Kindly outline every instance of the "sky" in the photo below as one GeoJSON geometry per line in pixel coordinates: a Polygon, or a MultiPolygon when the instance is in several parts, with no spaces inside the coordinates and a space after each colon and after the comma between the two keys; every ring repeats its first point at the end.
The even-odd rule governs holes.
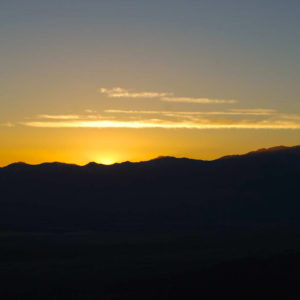
{"type": "Polygon", "coordinates": [[[202,159],[214,159],[224,155],[242,153],[264,147],[300,144],[300,34],[300,2],[295,0],[262,0],[258,1],[228,0],[162,0],[158,1],[128,0],[59,0],[46,1],[42,0],[10,1],[2,0],[0,7],[0,167],[19,160],[34,164],[48,161],[58,161],[81,164],[93,161],[106,164],[125,161],[141,161],[164,155],[202,159]]]}

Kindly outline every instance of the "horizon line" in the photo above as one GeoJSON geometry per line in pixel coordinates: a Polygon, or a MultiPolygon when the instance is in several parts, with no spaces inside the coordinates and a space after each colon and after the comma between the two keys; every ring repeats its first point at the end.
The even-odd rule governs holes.
{"type": "Polygon", "coordinates": [[[0,166],[0,170],[1,169],[14,165],[22,164],[28,166],[39,166],[47,164],[57,164],[73,166],[80,167],[84,167],[93,164],[101,166],[108,166],[106,167],[128,163],[134,164],[141,163],[165,158],[182,159],[192,160],[194,161],[213,162],[227,157],[242,156],[247,155],[253,153],[257,153],[275,151],[279,151],[294,148],[300,148],[300,143],[299,145],[289,146],[282,145],[265,148],[261,148],[244,153],[238,154],[232,154],[221,156],[217,158],[213,159],[209,159],[191,158],[185,156],[181,157],[169,155],[160,155],[150,159],[146,160],[130,161],[128,160],[120,162],[116,162],[109,164],[102,163],[98,163],[94,161],[92,161],[82,164],[62,162],[60,161],[47,161],[39,163],[33,164],[35,163],[27,163],[23,161],[17,161],[4,166],[0,166]]]}

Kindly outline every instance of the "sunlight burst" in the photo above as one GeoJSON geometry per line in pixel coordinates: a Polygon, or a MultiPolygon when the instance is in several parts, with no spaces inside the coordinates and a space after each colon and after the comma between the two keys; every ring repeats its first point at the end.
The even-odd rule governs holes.
{"type": "Polygon", "coordinates": [[[100,157],[97,159],[97,163],[98,162],[101,164],[107,165],[111,165],[117,162],[116,161],[113,157],[100,157]]]}

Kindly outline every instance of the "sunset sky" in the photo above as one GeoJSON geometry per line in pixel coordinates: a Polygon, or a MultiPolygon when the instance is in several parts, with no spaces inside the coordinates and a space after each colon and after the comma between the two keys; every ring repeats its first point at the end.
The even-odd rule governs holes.
{"type": "Polygon", "coordinates": [[[259,148],[280,145],[300,145],[300,0],[218,0],[162,0],[158,1],[128,0],[27,0],[3,1],[0,5],[0,167],[16,161],[32,163],[55,161],[83,164],[93,161],[108,164],[116,162],[145,160],[164,155],[205,159],[213,159],[224,155],[242,153],[259,148]]]}

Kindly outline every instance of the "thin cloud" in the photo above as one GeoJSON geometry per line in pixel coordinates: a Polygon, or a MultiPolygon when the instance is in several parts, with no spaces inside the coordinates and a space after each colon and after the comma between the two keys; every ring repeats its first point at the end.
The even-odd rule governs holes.
{"type": "Polygon", "coordinates": [[[23,126],[46,128],[155,128],[174,129],[178,128],[195,129],[228,129],[232,128],[241,129],[300,129],[300,115],[294,114],[287,114],[279,112],[273,109],[264,109],[260,108],[250,109],[231,109],[224,111],[208,111],[204,112],[186,111],[169,111],[147,110],[122,110],[112,109],[106,110],[101,114],[95,114],[69,115],[65,114],[59,115],[49,115],[51,114],[40,115],[34,120],[21,123],[23,126]]]}
{"type": "Polygon", "coordinates": [[[108,110],[103,111],[107,113],[128,114],[152,114],[180,116],[185,115],[233,115],[240,116],[238,115],[259,116],[267,116],[272,115],[276,113],[276,110],[268,109],[231,109],[227,111],[212,111],[204,112],[176,111],[162,111],[140,110],[117,110],[111,109],[109,110],[108,110]]]}
{"type": "Polygon", "coordinates": [[[230,109],[231,112],[243,115],[255,115],[257,116],[262,115],[272,115],[277,113],[277,111],[273,109],[264,109],[259,108],[255,109],[230,109]]]}
{"type": "Polygon", "coordinates": [[[85,109],[84,111],[87,113],[96,113],[96,111],[91,109],[85,109]]]}
{"type": "Polygon", "coordinates": [[[221,104],[228,103],[232,104],[233,103],[237,103],[237,100],[232,100],[218,99],[200,98],[182,97],[162,97],[161,100],[167,102],[173,102],[190,103],[209,104],[221,104]]]}
{"type": "Polygon", "coordinates": [[[164,93],[166,92],[161,93],[155,92],[129,92],[131,91],[118,87],[117,87],[110,89],[102,88],[101,87],[100,92],[110,98],[161,98],[167,96],[172,95],[172,93],[164,93]]]}
{"type": "MultiPolygon", "coordinates": [[[[142,110],[121,110],[109,109],[104,111],[105,113],[116,114],[131,114],[135,115],[140,114],[140,115],[147,114],[154,114],[168,116],[174,116],[178,117],[186,115],[186,116],[191,115],[197,116],[206,115],[233,115],[240,116],[238,115],[259,116],[267,116],[276,114],[276,110],[268,109],[231,109],[227,111],[210,111],[206,112],[176,111],[164,111],[142,110]]],[[[101,118],[102,116],[98,114],[78,115],[54,115],[45,114],[41,115],[38,115],[38,118],[44,119],[59,120],[74,120],[79,119],[86,118],[90,119],[101,118]]],[[[287,119],[299,119],[300,117],[299,115],[278,114],[278,116],[287,119]]],[[[91,113],[91,109],[85,112],[91,113]]]]}
{"type": "MultiPolygon", "coordinates": [[[[132,126],[135,128],[140,126],[140,123],[154,123],[151,121],[155,120],[154,124],[159,123],[159,124],[173,122],[171,127],[179,123],[182,128],[182,123],[188,123],[188,128],[190,128],[192,124],[214,124],[216,125],[241,124],[241,122],[255,124],[261,123],[268,124],[276,124],[276,128],[279,124],[284,125],[283,127],[294,125],[299,123],[300,117],[299,115],[291,114],[283,114],[271,109],[233,109],[226,111],[211,111],[205,112],[183,111],[168,111],[146,110],[123,110],[109,109],[111,110],[106,110],[101,114],[66,115],[42,115],[38,116],[38,119],[50,120],[49,124],[45,121],[33,121],[25,124],[48,124],[47,126],[51,127],[56,126],[54,122],[65,121],[89,122],[93,122],[88,124],[96,124],[100,121],[104,124],[110,124],[113,128],[117,122],[124,122],[126,123],[121,123],[123,127],[128,127],[128,122],[138,122],[139,125],[132,126]],[[249,117],[247,121],[242,117],[249,117]],[[105,123],[113,121],[115,124],[105,123]]],[[[69,123],[63,126],[68,126],[72,127],[75,123],[69,123]]]]}
{"type": "Polygon", "coordinates": [[[300,115],[294,114],[280,114],[280,117],[287,120],[300,120],[300,115]]]}
{"type": "Polygon", "coordinates": [[[300,123],[279,121],[265,121],[267,120],[259,121],[234,121],[230,120],[208,121],[200,123],[201,122],[173,122],[157,119],[152,119],[145,121],[141,120],[135,121],[126,121],[104,120],[93,121],[85,120],[79,121],[71,120],[67,121],[41,122],[37,121],[29,122],[23,122],[22,125],[41,128],[137,128],[153,128],[176,129],[199,129],[197,130],[206,129],[300,129],[300,123]]]}
{"type": "Polygon", "coordinates": [[[80,119],[80,116],[78,115],[55,115],[41,114],[43,115],[38,115],[39,118],[46,119],[61,120],[65,120],[80,119]]]}
{"type": "Polygon", "coordinates": [[[202,98],[196,97],[198,98],[188,97],[175,97],[173,93],[165,92],[133,92],[129,90],[119,87],[115,87],[111,89],[103,88],[100,89],[100,93],[104,94],[110,98],[133,98],[148,99],[146,98],[158,99],[165,102],[172,102],[187,103],[210,104],[225,104],[223,103],[231,104],[239,102],[233,99],[228,100],[224,99],[218,99],[202,98]]]}

